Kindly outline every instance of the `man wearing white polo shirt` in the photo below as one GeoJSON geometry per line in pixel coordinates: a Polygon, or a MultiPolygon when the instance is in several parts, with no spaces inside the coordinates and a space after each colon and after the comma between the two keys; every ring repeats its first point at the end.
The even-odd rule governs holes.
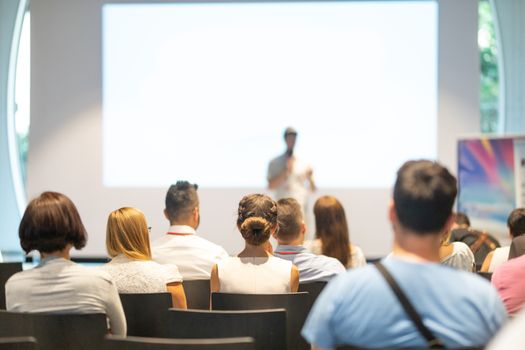
{"type": "Polygon", "coordinates": [[[171,225],[166,235],[158,239],[152,243],[152,250],[153,260],[162,264],[176,264],[184,280],[210,279],[212,266],[228,255],[222,247],[196,235],[196,230],[200,222],[199,203],[197,192],[198,186],[185,181],[179,181],[170,187],[166,196],[164,213],[171,225]]]}

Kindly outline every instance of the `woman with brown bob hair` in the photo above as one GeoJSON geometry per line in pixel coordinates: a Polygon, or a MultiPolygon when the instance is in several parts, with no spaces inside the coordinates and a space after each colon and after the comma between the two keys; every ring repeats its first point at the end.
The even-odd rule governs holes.
{"type": "Polygon", "coordinates": [[[182,283],[182,278],[176,265],[162,265],[152,261],[148,227],[143,213],[139,209],[124,207],[110,213],[108,218],[106,236],[106,248],[112,260],[101,268],[113,278],[120,293],[152,293],[171,292],[173,307],[186,309],[186,299],[182,283]]]}
{"type": "Polygon", "coordinates": [[[40,264],[34,268],[14,274],[5,285],[7,310],[18,312],[75,313],[103,313],[107,315],[111,332],[118,335],[126,335],[126,321],[116,286],[108,275],[98,269],[84,267],[75,263],[70,260],[70,248],[82,249],[86,244],[87,234],[76,207],[69,198],[62,194],[54,192],[44,192],[28,204],[19,227],[19,235],[21,246],[26,253],[36,250],[40,252],[41,260],[40,264]]]}
{"type": "Polygon", "coordinates": [[[269,238],[278,229],[277,218],[277,203],[267,196],[262,194],[253,194],[243,197],[239,204],[237,223],[237,227],[245,241],[245,248],[235,257],[231,257],[221,260],[218,264],[214,265],[211,274],[211,292],[239,293],[250,294],[277,294],[298,291],[299,275],[297,268],[289,261],[272,256],[268,251],[269,238]]]}
{"type": "Polygon", "coordinates": [[[344,209],[340,202],[334,196],[322,196],[316,202],[314,206],[315,226],[316,227],[315,240],[309,242],[305,242],[305,246],[315,254],[328,256],[336,258],[347,268],[358,267],[366,265],[366,260],[360,248],[350,243],[348,226],[344,209]]]}

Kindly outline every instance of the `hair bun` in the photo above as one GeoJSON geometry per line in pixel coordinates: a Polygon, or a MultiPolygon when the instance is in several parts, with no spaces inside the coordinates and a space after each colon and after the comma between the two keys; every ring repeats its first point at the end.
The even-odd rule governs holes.
{"type": "Polygon", "coordinates": [[[254,245],[259,245],[263,243],[269,239],[271,231],[271,224],[265,219],[261,217],[250,217],[245,220],[241,225],[240,230],[243,237],[250,243],[254,245]]]}

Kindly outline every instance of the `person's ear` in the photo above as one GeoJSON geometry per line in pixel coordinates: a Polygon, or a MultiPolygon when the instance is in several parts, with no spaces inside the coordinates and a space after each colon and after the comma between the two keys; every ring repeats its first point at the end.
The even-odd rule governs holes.
{"type": "Polygon", "coordinates": [[[169,218],[167,209],[164,209],[163,211],[164,215],[167,220],[171,220],[169,218]]]}
{"type": "Polygon", "coordinates": [[[198,222],[200,214],[199,209],[199,207],[195,207],[193,211],[193,218],[195,222],[198,222]]]}
{"type": "Polygon", "coordinates": [[[278,238],[276,237],[278,233],[280,228],[278,222],[272,230],[271,233],[274,238],[278,238]]]}
{"type": "Polygon", "coordinates": [[[393,199],[391,199],[388,206],[388,217],[389,221],[393,224],[397,223],[398,219],[395,210],[395,205],[393,199]]]}
{"type": "Polygon", "coordinates": [[[451,214],[449,218],[447,220],[444,228],[444,232],[448,234],[451,230],[455,222],[455,214],[451,214]]]}
{"type": "Polygon", "coordinates": [[[301,225],[301,230],[300,232],[303,237],[304,237],[305,233],[306,233],[307,227],[305,223],[303,221],[301,225]]]}

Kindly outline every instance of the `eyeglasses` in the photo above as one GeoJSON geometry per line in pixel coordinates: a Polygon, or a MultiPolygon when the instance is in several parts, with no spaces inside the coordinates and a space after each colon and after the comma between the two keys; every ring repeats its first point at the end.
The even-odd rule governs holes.
{"type": "Polygon", "coordinates": [[[153,227],[149,227],[147,228],[149,233],[151,233],[151,228],[153,227]]]}

